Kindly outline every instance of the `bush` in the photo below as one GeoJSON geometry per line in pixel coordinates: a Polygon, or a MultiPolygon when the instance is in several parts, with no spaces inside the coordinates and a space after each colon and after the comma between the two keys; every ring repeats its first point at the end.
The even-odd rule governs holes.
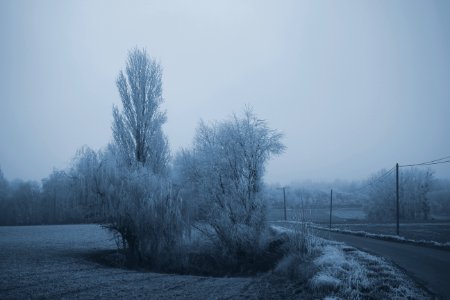
{"type": "MultiPolygon", "coordinates": [[[[148,168],[141,166],[130,168],[122,163],[111,149],[98,155],[97,159],[93,160],[90,154],[86,159],[94,163],[88,164],[78,164],[84,166],[89,165],[89,168],[79,169],[78,178],[83,182],[87,182],[92,195],[89,204],[86,208],[90,211],[93,221],[102,224],[107,228],[118,234],[120,247],[127,253],[127,261],[131,264],[146,264],[158,268],[164,264],[177,264],[173,261],[179,257],[178,252],[188,229],[184,221],[183,203],[177,191],[173,187],[169,179],[154,174],[148,168]]],[[[83,160],[83,156],[79,160],[83,160]]]]}

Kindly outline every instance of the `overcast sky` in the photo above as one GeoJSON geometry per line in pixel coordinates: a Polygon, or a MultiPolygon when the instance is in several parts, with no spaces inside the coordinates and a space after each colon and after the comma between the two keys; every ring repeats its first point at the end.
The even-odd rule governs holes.
{"type": "MultiPolygon", "coordinates": [[[[224,119],[250,104],[260,118],[267,120],[270,126],[284,132],[287,151],[269,163],[265,181],[283,183],[304,179],[323,180],[364,178],[382,168],[390,168],[396,163],[415,163],[450,155],[450,1],[440,1],[248,1],[16,1],[2,0],[0,6],[0,165],[6,177],[39,180],[55,169],[67,168],[77,149],[84,144],[99,150],[111,140],[112,105],[120,103],[115,81],[120,70],[124,68],[128,50],[136,46],[144,49],[163,66],[164,105],[169,119],[165,127],[173,153],[182,147],[189,147],[200,119],[207,121],[224,119]]],[[[434,168],[438,177],[450,177],[450,163],[434,168]]]]}

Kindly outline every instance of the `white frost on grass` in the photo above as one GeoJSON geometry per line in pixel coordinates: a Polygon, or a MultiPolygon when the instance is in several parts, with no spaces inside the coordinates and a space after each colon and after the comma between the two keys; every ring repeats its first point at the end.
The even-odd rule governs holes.
{"type": "Polygon", "coordinates": [[[367,265],[371,266],[372,270],[370,271],[380,274],[380,278],[385,282],[382,287],[390,290],[389,292],[397,298],[413,299],[422,298],[422,299],[427,298],[423,295],[420,295],[418,290],[414,283],[409,279],[407,275],[397,269],[383,258],[372,255],[365,252],[359,251],[355,251],[353,254],[358,260],[363,261],[367,265]]]}
{"type": "MultiPolygon", "coordinates": [[[[315,298],[332,297],[336,297],[340,299],[426,299],[430,298],[428,294],[417,286],[408,276],[384,259],[358,250],[341,242],[330,241],[315,237],[315,247],[319,254],[311,261],[316,270],[308,279],[307,284],[307,288],[312,290],[315,298]]],[[[280,226],[272,225],[273,230],[279,233],[290,234],[296,231],[285,228],[280,226]]],[[[292,225],[305,223],[291,221],[286,223],[292,225]]],[[[308,223],[308,227],[314,227],[314,224],[308,223]]]]}
{"type": "Polygon", "coordinates": [[[315,259],[314,262],[319,268],[328,267],[332,266],[341,268],[346,262],[345,256],[342,250],[334,246],[328,245],[323,250],[322,255],[315,259]]]}
{"type": "Polygon", "coordinates": [[[341,284],[341,280],[332,276],[328,274],[322,273],[318,273],[311,279],[310,284],[312,288],[317,290],[332,289],[338,288],[341,284]]]}
{"type": "Polygon", "coordinates": [[[358,261],[350,257],[344,253],[343,249],[350,249],[345,247],[342,245],[337,244],[325,246],[321,255],[314,260],[314,264],[318,267],[319,271],[309,282],[310,286],[314,289],[336,290],[340,290],[344,292],[344,294],[348,295],[362,288],[367,288],[370,284],[366,270],[358,261]]]}

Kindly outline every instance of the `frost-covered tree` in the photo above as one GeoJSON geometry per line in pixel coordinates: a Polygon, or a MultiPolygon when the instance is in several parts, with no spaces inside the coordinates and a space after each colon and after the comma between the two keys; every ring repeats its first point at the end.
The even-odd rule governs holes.
{"type": "Polygon", "coordinates": [[[166,172],[169,155],[168,141],[163,132],[161,127],[166,122],[166,113],[161,111],[160,106],[163,101],[162,92],[162,68],[158,63],[147,55],[146,51],[135,48],[129,53],[125,71],[120,71],[116,84],[118,88],[123,108],[121,112],[118,107],[113,106],[113,133],[114,141],[122,157],[130,167],[139,164],[149,168],[156,174],[162,174],[166,172]]]}
{"type": "Polygon", "coordinates": [[[125,164],[114,146],[110,145],[106,150],[95,152],[88,148],[83,148],[78,154],[72,172],[78,191],[80,201],[85,208],[91,221],[104,225],[117,235],[120,247],[126,250],[128,261],[132,263],[140,263],[144,262],[157,268],[177,264],[176,259],[183,259],[178,253],[185,231],[184,217],[182,213],[183,202],[167,177],[155,174],[145,166],[139,164],[132,168],[125,164]]]}
{"type": "Polygon", "coordinates": [[[9,196],[10,190],[9,183],[4,176],[4,175],[1,168],[0,169],[0,225],[5,225],[10,224],[13,222],[11,220],[13,217],[8,209],[10,205],[9,196]]]}
{"type": "Polygon", "coordinates": [[[42,190],[41,195],[43,208],[42,213],[43,223],[71,223],[82,222],[83,218],[80,204],[80,200],[75,180],[70,174],[62,170],[54,170],[47,178],[42,179],[42,190]]]}
{"type": "MultiPolygon", "coordinates": [[[[425,220],[429,218],[430,214],[429,192],[431,191],[433,180],[433,173],[429,170],[422,170],[413,168],[407,169],[402,168],[399,173],[400,211],[400,218],[406,220],[417,220],[421,219],[425,220]]],[[[374,221],[393,221],[396,217],[396,183],[395,174],[392,173],[388,176],[383,176],[387,170],[381,170],[369,179],[368,203],[364,206],[369,218],[374,221]]]]}
{"type": "Polygon", "coordinates": [[[122,110],[115,106],[113,108],[113,142],[103,151],[97,153],[87,149],[81,151],[77,160],[74,173],[79,191],[80,199],[93,221],[102,224],[110,229],[120,237],[121,244],[127,252],[130,261],[139,263],[143,261],[149,264],[158,265],[174,258],[177,247],[182,241],[185,227],[182,215],[182,202],[170,181],[168,169],[169,151],[167,139],[163,133],[162,126],[166,120],[165,112],[161,111],[162,95],[162,70],[159,64],[149,57],[145,50],[133,49],[128,56],[125,72],[120,72],[116,83],[121,97],[122,110]]]}
{"type": "Polygon", "coordinates": [[[15,218],[15,224],[23,225],[30,224],[36,224],[41,222],[41,216],[40,212],[42,208],[40,198],[40,188],[38,182],[28,181],[17,181],[12,189],[11,198],[10,200],[13,205],[11,211],[15,218]]]}
{"type": "Polygon", "coordinates": [[[395,190],[395,174],[384,175],[388,172],[384,169],[372,175],[366,183],[369,184],[367,194],[368,198],[367,202],[363,206],[369,219],[373,221],[391,221],[395,220],[396,213],[395,190]],[[382,181],[378,179],[382,177],[382,181]]]}
{"type": "Polygon", "coordinates": [[[196,133],[193,150],[183,152],[177,159],[178,165],[176,169],[185,187],[191,195],[195,195],[200,209],[198,216],[212,228],[213,234],[209,236],[233,257],[250,254],[257,248],[261,234],[265,228],[265,209],[263,201],[259,194],[262,187],[262,181],[267,161],[271,156],[282,153],[285,147],[281,142],[282,134],[269,128],[266,122],[257,118],[251,111],[247,110],[243,117],[234,116],[229,120],[208,125],[202,122],[196,133]]]}
{"type": "Polygon", "coordinates": [[[423,170],[413,168],[409,169],[401,169],[400,174],[400,195],[401,203],[400,201],[401,217],[410,220],[416,220],[420,219],[427,220],[430,216],[430,208],[429,193],[431,190],[434,179],[433,178],[433,174],[431,170],[423,170]]]}
{"type": "Polygon", "coordinates": [[[79,205],[83,208],[85,216],[92,222],[96,221],[101,213],[102,205],[99,203],[100,193],[99,183],[97,177],[100,168],[101,152],[98,153],[87,146],[84,146],[78,150],[73,160],[73,164],[69,176],[71,177],[74,189],[74,195],[78,200],[79,205]]]}
{"type": "Polygon", "coordinates": [[[441,216],[445,216],[450,217],[450,179],[436,179],[433,184],[432,189],[429,196],[430,200],[430,214],[441,216]]]}
{"type": "Polygon", "coordinates": [[[0,166],[0,201],[4,201],[6,198],[8,194],[9,190],[9,184],[5,177],[4,176],[3,172],[0,166]]]}

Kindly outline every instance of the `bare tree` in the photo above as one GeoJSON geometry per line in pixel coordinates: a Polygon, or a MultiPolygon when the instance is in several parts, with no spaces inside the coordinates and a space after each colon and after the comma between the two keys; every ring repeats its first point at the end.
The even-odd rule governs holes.
{"type": "Polygon", "coordinates": [[[121,112],[115,105],[113,108],[113,115],[114,119],[112,128],[115,143],[122,157],[129,166],[134,166],[140,164],[150,169],[156,174],[162,174],[166,172],[169,156],[168,140],[163,133],[161,127],[166,121],[166,114],[160,110],[160,106],[163,101],[162,94],[162,71],[161,66],[147,55],[146,51],[135,48],[129,52],[125,73],[121,71],[116,82],[122,102],[123,109],[121,112]]]}

